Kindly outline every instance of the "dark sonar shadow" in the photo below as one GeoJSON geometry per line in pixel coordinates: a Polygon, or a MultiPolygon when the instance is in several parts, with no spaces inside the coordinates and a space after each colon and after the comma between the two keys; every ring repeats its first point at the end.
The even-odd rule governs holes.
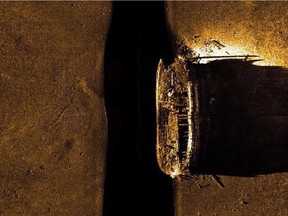
{"type": "Polygon", "coordinates": [[[191,168],[191,173],[245,176],[252,176],[271,173],[288,171],[288,69],[276,66],[260,66],[254,65],[252,61],[245,61],[237,59],[231,59],[229,60],[216,60],[206,64],[191,64],[190,67],[195,72],[200,85],[201,93],[200,97],[201,103],[201,140],[199,153],[197,161],[191,168]]]}

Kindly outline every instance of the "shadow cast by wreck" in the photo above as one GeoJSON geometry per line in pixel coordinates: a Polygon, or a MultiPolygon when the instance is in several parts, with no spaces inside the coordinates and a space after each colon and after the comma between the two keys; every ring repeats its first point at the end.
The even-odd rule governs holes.
{"type": "Polygon", "coordinates": [[[197,161],[190,166],[191,173],[245,176],[252,176],[271,173],[288,171],[288,142],[288,69],[276,66],[258,66],[253,64],[253,61],[245,61],[237,59],[224,60],[218,60],[205,64],[191,64],[190,66],[196,74],[197,80],[200,85],[201,97],[200,95],[202,113],[200,118],[201,130],[201,141],[197,161]]]}

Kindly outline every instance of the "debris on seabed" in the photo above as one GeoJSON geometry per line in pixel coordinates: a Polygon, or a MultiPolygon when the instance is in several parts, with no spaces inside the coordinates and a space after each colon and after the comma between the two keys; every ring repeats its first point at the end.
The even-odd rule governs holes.
{"type": "Polygon", "coordinates": [[[219,187],[224,188],[224,185],[219,177],[215,175],[211,175],[211,177],[216,183],[219,187]]]}

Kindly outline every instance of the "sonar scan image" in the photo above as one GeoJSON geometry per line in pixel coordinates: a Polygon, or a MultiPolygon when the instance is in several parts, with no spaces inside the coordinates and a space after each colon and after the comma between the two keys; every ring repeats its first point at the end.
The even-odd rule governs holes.
{"type": "Polygon", "coordinates": [[[288,12],[287,1],[123,1],[0,1],[0,216],[13,216],[179,216],[288,216],[288,12]]]}

